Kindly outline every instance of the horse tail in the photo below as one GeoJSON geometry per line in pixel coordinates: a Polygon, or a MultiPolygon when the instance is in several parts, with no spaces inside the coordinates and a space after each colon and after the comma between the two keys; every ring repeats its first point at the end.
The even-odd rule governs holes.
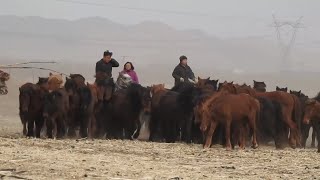
{"type": "Polygon", "coordinates": [[[302,115],[302,111],[301,104],[297,96],[295,95],[291,95],[291,97],[292,97],[294,101],[294,105],[292,115],[294,121],[297,125],[298,134],[297,134],[298,136],[298,140],[299,140],[298,142],[300,146],[301,139],[300,141],[301,133],[301,129],[302,115]]]}

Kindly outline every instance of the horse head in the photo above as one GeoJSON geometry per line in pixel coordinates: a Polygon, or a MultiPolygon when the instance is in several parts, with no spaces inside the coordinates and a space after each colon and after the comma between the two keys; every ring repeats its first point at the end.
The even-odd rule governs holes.
{"type": "Polygon", "coordinates": [[[277,86],[276,87],[276,91],[278,91],[287,92],[288,90],[288,88],[287,87],[283,88],[281,88],[277,86]]]}
{"type": "Polygon", "coordinates": [[[310,100],[307,100],[305,104],[306,104],[304,111],[303,123],[308,124],[310,123],[310,119],[317,117],[320,117],[320,104],[317,100],[313,99],[308,99],[310,100]]]}
{"type": "Polygon", "coordinates": [[[266,86],[265,82],[262,81],[262,82],[257,81],[253,80],[254,84],[254,89],[260,92],[266,92],[266,86]]]}

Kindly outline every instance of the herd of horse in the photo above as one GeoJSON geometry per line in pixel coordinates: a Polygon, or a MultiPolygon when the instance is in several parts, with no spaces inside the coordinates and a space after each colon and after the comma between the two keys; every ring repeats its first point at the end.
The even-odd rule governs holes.
{"type": "MultiPolygon", "coordinates": [[[[293,91],[287,92],[288,88],[281,88],[277,87],[276,91],[266,92],[266,83],[254,81],[253,87],[245,84],[241,85],[226,81],[221,83],[217,80],[203,79],[199,78],[196,83],[183,82],[170,89],[165,88],[164,84],[159,84],[146,87],[135,83],[131,83],[123,88],[119,88],[119,82],[123,82],[121,73],[116,81],[102,73],[98,73],[93,84],[87,83],[84,77],[79,74],[72,74],[66,78],[64,85],[62,79],[52,74],[47,78],[39,78],[38,84],[26,83],[19,88],[19,112],[23,127],[23,134],[29,137],[35,137],[39,138],[42,130],[46,130],[46,136],[50,138],[79,137],[84,138],[133,139],[138,138],[142,124],[148,124],[147,128],[150,132],[149,141],[173,143],[177,141],[182,141],[188,143],[200,143],[205,148],[209,148],[213,144],[222,144],[229,150],[238,145],[240,149],[244,149],[249,139],[253,148],[257,148],[259,144],[274,142],[276,148],[281,149],[287,146],[294,148],[300,147],[305,148],[311,126],[313,130],[312,146],[315,146],[316,137],[320,140],[320,95],[311,99],[299,91],[293,91]],[[143,115],[149,118],[141,118],[143,115]]],[[[318,152],[320,152],[320,143],[318,143],[318,152]]]]}

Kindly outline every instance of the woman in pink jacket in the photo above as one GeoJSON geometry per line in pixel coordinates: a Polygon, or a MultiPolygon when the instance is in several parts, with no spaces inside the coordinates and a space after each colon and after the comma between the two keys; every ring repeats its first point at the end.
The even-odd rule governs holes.
{"type": "Polygon", "coordinates": [[[124,68],[122,72],[121,73],[127,74],[132,78],[133,82],[139,84],[138,76],[137,75],[135,71],[134,72],[134,67],[132,63],[130,62],[126,62],[124,66],[124,68]]]}

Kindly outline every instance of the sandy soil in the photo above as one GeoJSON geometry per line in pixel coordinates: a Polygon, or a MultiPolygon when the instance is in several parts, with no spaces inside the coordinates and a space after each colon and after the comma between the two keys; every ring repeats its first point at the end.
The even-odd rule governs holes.
{"type": "Polygon", "coordinates": [[[227,151],[223,148],[219,146],[204,150],[200,145],[190,145],[179,143],[173,144],[142,142],[143,141],[99,140],[59,140],[37,139],[28,139],[21,136],[21,126],[18,118],[2,117],[1,121],[2,127],[0,134],[0,176],[4,179],[123,179],[256,179],[320,179],[320,154],[316,153],[316,149],[295,149],[276,150],[271,146],[261,146],[255,150],[249,148],[242,150],[227,151]]]}

